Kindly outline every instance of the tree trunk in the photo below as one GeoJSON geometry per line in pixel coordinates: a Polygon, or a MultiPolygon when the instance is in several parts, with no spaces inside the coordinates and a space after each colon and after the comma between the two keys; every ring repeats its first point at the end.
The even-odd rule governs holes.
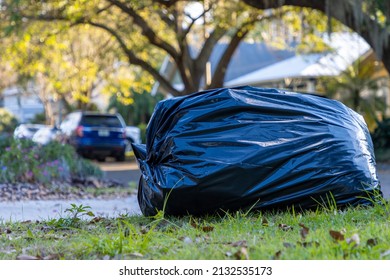
{"type": "Polygon", "coordinates": [[[359,89],[355,89],[353,92],[353,109],[358,112],[360,111],[360,93],[359,89]]]}

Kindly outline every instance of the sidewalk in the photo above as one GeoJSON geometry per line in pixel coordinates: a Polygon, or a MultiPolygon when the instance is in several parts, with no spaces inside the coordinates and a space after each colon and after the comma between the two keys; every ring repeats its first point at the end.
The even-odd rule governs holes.
{"type": "Polygon", "coordinates": [[[32,201],[6,202],[0,202],[0,223],[9,221],[46,220],[55,218],[66,217],[69,213],[64,212],[67,208],[71,208],[71,204],[90,206],[92,211],[96,216],[109,217],[116,217],[122,214],[136,215],[141,214],[138,204],[136,196],[132,195],[131,197],[107,200],[99,199],[84,199],[68,201],[60,200],[32,201]]]}

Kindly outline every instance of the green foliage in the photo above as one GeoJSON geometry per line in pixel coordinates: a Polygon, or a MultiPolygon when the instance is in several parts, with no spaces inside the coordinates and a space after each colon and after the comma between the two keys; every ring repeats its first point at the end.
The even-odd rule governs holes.
{"type": "Polygon", "coordinates": [[[49,110],[46,110],[46,119],[53,123],[53,102],[61,99],[74,108],[88,110],[93,110],[94,106],[92,98],[92,92],[103,84],[106,77],[112,72],[115,56],[112,52],[115,48],[115,42],[103,32],[99,30],[92,31],[86,26],[79,26],[71,29],[60,23],[53,23],[31,22],[17,34],[13,34],[13,42],[5,45],[5,51],[1,55],[3,59],[11,68],[13,72],[18,74],[18,84],[25,85],[33,79],[37,86],[39,98],[49,110]]]}
{"type": "Polygon", "coordinates": [[[36,114],[30,122],[36,124],[46,124],[46,117],[45,113],[39,113],[37,114],[36,114]]]}
{"type": "Polygon", "coordinates": [[[390,120],[389,118],[385,118],[385,119],[379,122],[378,120],[377,125],[377,126],[373,133],[371,135],[375,150],[376,158],[377,161],[387,161],[387,163],[390,159],[390,120]]]}
{"type": "Polygon", "coordinates": [[[69,104],[73,102],[80,109],[88,109],[93,90],[104,84],[110,93],[114,93],[119,101],[127,106],[135,102],[133,92],[150,91],[150,83],[159,82],[163,92],[175,95],[185,95],[206,87],[222,87],[227,67],[239,43],[245,39],[250,31],[257,28],[251,39],[265,38],[267,34],[271,34],[274,26],[287,26],[284,31],[269,36],[268,41],[282,44],[291,33],[300,43],[298,50],[304,52],[319,52],[328,48],[317,35],[326,31],[326,17],[322,14],[308,9],[286,8],[264,11],[251,8],[239,0],[230,1],[212,0],[201,3],[197,1],[179,1],[174,5],[165,5],[158,1],[149,0],[137,1],[72,1],[68,2],[54,1],[49,3],[29,0],[8,0],[1,13],[6,28],[11,29],[14,41],[5,52],[14,59],[13,66],[26,76],[34,78],[44,84],[42,93],[54,93],[54,98],[66,98],[69,104]],[[219,61],[215,61],[215,70],[208,85],[204,86],[205,69],[213,49],[220,42],[229,45],[219,61]],[[159,70],[165,57],[170,57],[171,67],[166,73],[160,74],[159,70]],[[185,88],[179,90],[173,86],[176,71],[185,88]],[[198,11],[197,16],[192,11],[198,11]]]}
{"type": "Polygon", "coordinates": [[[3,133],[12,133],[16,127],[18,123],[17,119],[6,109],[4,108],[0,108],[0,134],[3,133]]]}
{"type": "Polygon", "coordinates": [[[119,91],[115,93],[110,97],[109,104],[107,110],[111,110],[117,112],[121,114],[127,124],[132,125],[136,125],[148,122],[153,112],[154,108],[158,101],[162,100],[163,96],[159,94],[153,97],[149,92],[144,91],[140,93],[135,92],[132,90],[130,90],[131,94],[127,98],[131,99],[131,102],[126,102],[123,98],[124,93],[119,91]]]}
{"type": "Polygon", "coordinates": [[[83,204],[77,205],[72,203],[70,208],[65,209],[65,213],[71,213],[68,216],[59,218],[60,219],[52,219],[47,222],[47,224],[50,228],[59,229],[65,229],[63,230],[70,229],[78,228],[82,225],[81,221],[81,218],[88,216],[89,217],[95,217],[94,212],[90,211],[91,207],[82,205],[83,204]]]}
{"type": "Polygon", "coordinates": [[[344,71],[339,77],[326,77],[321,79],[320,82],[326,95],[332,98],[335,98],[341,101],[359,113],[362,114],[370,130],[373,131],[376,127],[378,116],[381,117],[385,116],[386,103],[383,97],[377,96],[378,90],[381,87],[386,85],[388,78],[386,77],[377,76],[378,65],[373,61],[364,61],[358,60],[344,71]]]}
{"type": "Polygon", "coordinates": [[[388,118],[387,118],[382,121],[377,123],[377,127],[372,134],[372,139],[374,144],[374,148],[377,149],[390,149],[390,119],[388,118]]]}
{"type": "Polygon", "coordinates": [[[0,133],[0,151],[4,151],[7,147],[11,146],[11,144],[13,140],[13,138],[9,135],[4,135],[6,134],[1,135],[0,133]]]}
{"type": "MultiPolygon", "coordinates": [[[[254,30],[247,37],[255,41],[263,41],[277,48],[286,49],[293,49],[300,53],[319,53],[330,50],[329,46],[323,41],[322,37],[327,31],[327,16],[323,13],[312,9],[287,6],[279,8],[276,17],[256,23],[254,30]]],[[[333,20],[330,22],[333,32],[341,31],[343,28],[340,23],[333,20]]]]}
{"type": "Polygon", "coordinates": [[[30,140],[20,139],[10,140],[10,146],[6,147],[4,152],[0,155],[0,182],[7,182],[11,183],[20,182],[35,182],[48,183],[54,180],[65,180],[71,177],[79,177],[84,178],[90,176],[102,177],[102,172],[99,168],[88,161],[79,157],[71,146],[62,144],[55,141],[43,146],[37,145],[30,140]]]}
{"type": "MultiPolygon", "coordinates": [[[[103,64],[111,65],[125,61],[130,65],[135,65],[149,73],[148,77],[160,81],[161,85],[177,96],[199,90],[207,61],[213,48],[222,37],[226,43],[238,34],[235,38],[239,41],[245,37],[246,31],[253,28],[253,22],[260,20],[264,12],[248,8],[240,0],[228,1],[214,0],[206,1],[209,9],[204,17],[194,17],[185,11],[187,5],[197,1],[183,2],[168,7],[153,0],[135,1],[73,1],[67,2],[55,1],[48,3],[26,0],[8,1],[0,15],[4,22],[4,26],[14,30],[8,34],[17,35],[13,45],[20,54],[18,61],[23,61],[28,67],[19,69],[35,77],[38,71],[55,94],[71,96],[82,104],[89,103],[91,88],[96,86],[96,79],[104,78],[110,73],[115,73],[117,69],[99,71],[103,64]],[[167,55],[171,57],[186,85],[183,91],[176,90],[168,79],[159,73],[158,69],[167,55]],[[93,48],[84,47],[83,37],[95,37],[93,48]],[[193,58],[190,54],[190,46],[199,50],[199,57],[193,58]],[[207,20],[205,29],[201,24],[202,18],[207,20]],[[205,31],[210,35],[207,45],[205,31]],[[97,64],[95,58],[101,58],[97,64]],[[76,45],[81,42],[82,47],[76,45]]],[[[223,64],[227,66],[233,51],[223,64]]]]}
{"type": "Polygon", "coordinates": [[[146,123],[142,123],[137,126],[140,128],[141,132],[141,139],[142,143],[146,143],[146,135],[147,125],[146,123]]]}

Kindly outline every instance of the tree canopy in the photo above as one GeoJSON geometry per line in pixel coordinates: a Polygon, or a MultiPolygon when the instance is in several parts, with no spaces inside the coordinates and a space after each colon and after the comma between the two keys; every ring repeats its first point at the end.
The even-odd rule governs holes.
{"type": "MultiPolygon", "coordinates": [[[[12,0],[2,0],[1,17],[4,31],[9,34],[24,33],[30,28],[40,23],[45,23],[48,29],[66,31],[79,26],[87,26],[102,31],[116,42],[116,47],[121,50],[121,54],[129,64],[140,67],[159,82],[161,86],[174,95],[184,95],[202,88],[223,86],[226,70],[231,58],[239,44],[253,28],[255,23],[275,16],[272,12],[264,13],[263,11],[250,8],[241,1],[237,0],[230,1],[214,0],[206,1],[197,14],[189,11],[187,6],[196,1],[178,2],[168,6],[152,0],[132,1],[110,0],[95,0],[91,1],[81,0],[56,1],[12,0]],[[167,54],[175,66],[184,85],[183,89],[176,89],[168,78],[158,71],[163,59],[167,54]],[[214,71],[205,82],[205,76],[210,73],[206,72],[206,66],[215,45],[222,41],[228,45],[217,64],[214,71]]],[[[37,30],[36,34],[28,36],[40,35],[41,31],[37,30]]]]}
{"type": "MultiPolygon", "coordinates": [[[[296,0],[266,1],[239,0],[227,1],[219,0],[197,1],[167,0],[70,0],[66,1],[54,0],[37,1],[33,0],[2,0],[1,5],[0,16],[3,33],[15,36],[23,40],[16,40],[14,46],[21,53],[19,61],[26,61],[35,69],[57,69],[57,71],[47,70],[43,77],[52,79],[51,86],[56,92],[71,92],[74,99],[87,101],[98,80],[114,61],[141,68],[149,81],[152,77],[168,92],[174,95],[183,95],[208,87],[213,88],[222,86],[228,65],[240,42],[246,38],[258,23],[288,15],[288,6],[305,7],[320,11],[336,19],[361,34],[374,49],[382,60],[386,68],[390,69],[390,53],[388,41],[388,26],[389,4],[384,0],[366,1],[339,0],[300,1],[296,0]],[[158,71],[165,56],[169,57],[178,72],[184,88],[176,88],[170,79],[158,71]],[[82,40],[83,36],[88,36],[96,50],[88,57],[87,51],[82,55],[76,55],[75,43],[71,43],[72,38],[82,40]],[[222,42],[227,46],[216,66],[214,73],[209,73],[207,65],[214,47],[222,42]],[[60,60],[73,56],[73,62],[60,60]],[[47,49],[42,51],[42,45],[47,49]]],[[[320,44],[316,39],[313,32],[302,38],[302,45],[308,49],[313,48],[313,42],[320,44]]],[[[326,27],[326,16],[319,21],[317,16],[305,15],[310,30],[315,17],[319,26],[326,27]]],[[[130,85],[122,80],[122,88],[130,85]]],[[[31,72],[31,67],[26,67],[23,71],[31,72]]],[[[83,51],[83,43],[77,47],[83,51]]],[[[120,80],[116,77],[110,80],[120,80]]],[[[328,27],[332,26],[329,20],[328,27]]]]}
{"type": "MultiPolygon", "coordinates": [[[[382,61],[389,74],[390,71],[390,1],[384,0],[318,0],[314,1],[308,0],[286,0],[278,1],[256,0],[242,0],[247,4],[262,10],[264,9],[277,8],[284,6],[293,6],[310,8],[318,10],[324,13],[328,16],[336,19],[356,32],[363,37],[376,53],[377,57],[382,61]]],[[[173,1],[167,1],[172,3],[173,1]]]]}
{"type": "MultiPolygon", "coordinates": [[[[241,0],[248,5],[261,10],[274,9],[287,6],[291,6],[309,8],[323,12],[330,18],[334,18],[363,37],[376,53],[377,57],[382,61],[388,72],[390,71],[390,1],[386,0],[299,0],[281,0],[277,1],[261,0],[241,0]]],[[[182,0],[155,0],[155,2],[162,3],[169,7],[182,0]]]]}

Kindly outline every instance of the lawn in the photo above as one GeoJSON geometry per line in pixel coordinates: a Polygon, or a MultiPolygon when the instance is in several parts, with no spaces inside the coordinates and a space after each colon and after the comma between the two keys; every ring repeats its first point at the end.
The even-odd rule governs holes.
{"type": "Polygon", "coordinates": [[[137,259],[146,260],[181,259],[185,260],[192,259],[211,260],[260,259],[315,260],[328,259],[333,260],[350,259],[375,260],[390,259],[390,204],[384,201],[371,207],[358,207],[339,210],[331,206],[324,206],[315,211],[297,212],[293,209],[283,212],[241,212],[205,217],[164,217],[162,212],[152,218],[123,215],[114,219],[94,216],[87,205],[74,205],[66,211],[64,216],[58,219],[0,224],[0,259],[81,259],[85,260],[104,259],[137,259]]]}

